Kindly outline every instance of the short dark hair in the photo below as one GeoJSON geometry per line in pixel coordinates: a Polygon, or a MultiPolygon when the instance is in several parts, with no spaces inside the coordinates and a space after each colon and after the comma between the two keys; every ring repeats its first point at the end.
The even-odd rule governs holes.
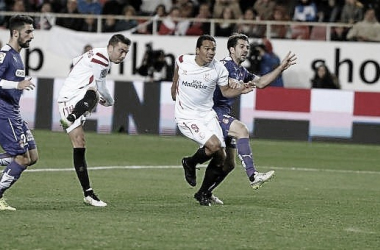
{"type": "Polygon", "coordinates": [[[249,42],[248,36],[244,34],[240,33],[236,33],[232,34],[228,39],[227,46],[227,48],[229,52],[229,48],[234,47],[237,45],[239,39],[240,40],[244,40],[248,42],[249,42]]]}
{"type": "Polygon", "coordinates": [[[109,41],[108,45],[116,46],[118,42],[119,43],[120,42],[129,46],[130,44],[131,46],[131,40],[123,35],[121,34],[116,34],[112,36],[109,41]]]}
{"type": "Polygon", "coordinates": [[[31,16],[21,15],[14,15],[16,16],[12,16],[9,21],[9,27],[11,37],[12,35],[12,31],[15,30],[19,30],[26,24],[32,24],[34,23],[33,18],[29,17],[31,16]]]}
{"type": "Polygon", "coordinates": [[[200,48],[202,45],[203,41],[208,40],[216,43],[216,41],[214,37],[210,35],[206,34],[202,35],[198,38],[196,45],[196,48],[200,48]]]}

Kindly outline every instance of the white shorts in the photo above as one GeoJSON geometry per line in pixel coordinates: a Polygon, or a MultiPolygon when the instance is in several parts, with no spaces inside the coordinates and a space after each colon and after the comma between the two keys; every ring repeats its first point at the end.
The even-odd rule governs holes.
{"type": "MultiPolygon", "coordinates": [[[[78,95],[70,100],[65,102],[59,102],[58,105],[60,115],[61,119],[67,120],[66,119],[66,117],[70,114],[71,114],[75,106],[84,96],[84,94],[82,95],[78,95]]],[[[76,119],[73,124],[66,129],[66,132],[69,133],[76,128],[80,126],[83,126],[86,120],[86,117],[90,115],[90,112],[85,112],[82,116],[76,119]]]]}
{"type": "Polygon", "coordinates": [[[210,112],[209,114],[201,119],[192,118],[190,119],[176,119],[177,125],[182,134],[188,138],[198,143],[201,147],[205,145],[212,135],[215,135],[221,142],[222,147],[225,148],[225,144],[222,131],[216,114],[215,112],[210,112]]]}

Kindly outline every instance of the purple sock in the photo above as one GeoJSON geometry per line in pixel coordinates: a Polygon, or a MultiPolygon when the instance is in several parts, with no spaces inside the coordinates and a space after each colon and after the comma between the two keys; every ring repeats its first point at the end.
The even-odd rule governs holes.
{"type": "Polygon", "coordinates": [[[241,161],[242,164],[245,169],[248,178],[256,171],[254,165],[251,148],[249,142],[249,138],[242,138],[237,140],[237,150],[238,156],[241,161]]]}
{"type": "Polygon", "coordinates": [[[18,180],[21,175],[21,174],[25,169],[25,168],[14,161],[12,161],[4,170],[1,176],[0,181],[0,198],[2,197],[4,192],[9,188],[18,180]]]}

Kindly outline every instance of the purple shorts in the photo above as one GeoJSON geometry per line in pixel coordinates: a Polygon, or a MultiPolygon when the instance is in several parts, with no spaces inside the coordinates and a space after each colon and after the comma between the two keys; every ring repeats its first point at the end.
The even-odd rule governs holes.
{"type": "Polygon", "coordinates": [[[222,130],[226,145],[226,147],[232,148],[236,148],[236,139],[230,136],[228,136],[228,134],[231,124],[231,123],[237,119],[229,115],[226,115],[218,114],[218,118],[220,126],[221,126],[222,130]]]}
{"type": "Polygon", "coordinates": [[[25,154],[28,150],[35,149],[36,145],[33,135],[27,125],[26,122],[19,118],[16,119],[12,118],[8,118],[4,119],[0,119],[0,143],[2,148],[8,155],[13,156],[25,154]]]}

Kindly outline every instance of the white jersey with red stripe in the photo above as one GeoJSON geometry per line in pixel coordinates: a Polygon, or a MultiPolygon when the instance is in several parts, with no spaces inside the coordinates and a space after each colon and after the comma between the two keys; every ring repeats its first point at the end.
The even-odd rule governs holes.
{"type": "Polygon", "coordinates": [[[113,104],[113,99],[110,95],[106,87],[106,77],[109,71],[110,67],[110,60],[108,55],[107,48],[95,48],[80,56],[73,59],[73,66],[59,93],[58,102],[65,102],[70,100],[80,95],[84,95],[85,92],[91,87],[97,90],[99,93],[108,103],[113,104]]]}
{"type": "Polygon", "coordinates": [[[176,119],[182,119],[201,118],[213,111],[213,94],[217,85],[222,86],[226,86],[228,83],[228,72],[222,63],[214,59],[212,62],[204,66],[199,66],[195,61],[195,55],[182,55],[177,58],[176,63],[178,70],[178,74],[177,91],[175,109],[175,115],[176,119]]]}

